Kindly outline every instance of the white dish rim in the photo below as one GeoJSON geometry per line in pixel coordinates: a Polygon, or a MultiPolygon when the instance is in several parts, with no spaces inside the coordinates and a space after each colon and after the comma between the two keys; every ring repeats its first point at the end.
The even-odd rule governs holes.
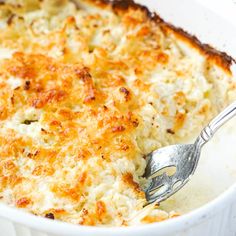
{"type": "Polygon", "coordinates": [[[85,226],[75,225],[63,222],[57,221],[52,221],[52,220],[37,216],[31,214],[4,204],[0,204],[0,216],[11,221],[27,226],[33,229],[38,230],[42,232],[52,233],[60,235],[65,235],[64,232],[67,235],[78,235],[78,233],[85,234],[108,235],[118,235],[134,233],[146,233],[156,231],[160,234],[176,232],[180,231],[193,225],[195,225],[208,218],[215,214],[223,208],[225,203],[229,203],[235,200],[236,188],[236,183],[213,200],[206,204],[190,212],[175,218],[164,221],[151,224],[135,226],[121,227],[105,227],[85,226]]]}

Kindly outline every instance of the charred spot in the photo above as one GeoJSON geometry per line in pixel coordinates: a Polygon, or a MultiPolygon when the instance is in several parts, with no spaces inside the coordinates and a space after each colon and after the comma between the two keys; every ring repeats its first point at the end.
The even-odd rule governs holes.
{"type": "Polygon", "coordinates": [[[10,101],[11,99],[11,104],[14,105],[15,99],[14,101],[14,96],[15,95],[11,96],[10,101]]]}
{"type": "Polygon", "coordinates": [[[13,14],[8,18],[7,23],[7,24],[9,27],[12,23],[15,16],[15,14],[13,14]]]}
{"type": "Polygon", "coordinates": [[[29,80],[27,80],[24,85],[24,90],[29,90],[30,88],[30,84],[31,84],[29,80]]]}
{"type": "Polygon", "coordinates": [[[121,125],[122,126],[116,126],[112,128],[112,132],[115,132],[113,133],[118,132],[123,132],[125,129],[125,127],[121,125]]]}
{"type": "Polygon", "coordinates": [[[112,4],[113,7],[116,8],[126,9],[130,7],[130,6],[134,6],[134,2],[131,0],[127,0],[125,1],[121,0],[119,1],[113,1],[112,4]]]}
{"type": "Polygon", "coordinates": [[[138,127],[139,126],[139,122],[136,118],[136,120],[132,121],[132,123],[134,127],[138,127]]]}
{"type": "Polygon", "coordinates": [[[130,93],[125,87],[121,87],[120,90],[120,92],[125,93],[123,94],[129,95],[130,93]]]}
{"type": "Polygon", "coordinates": [[[29,153],[28,152],[27,157],[32,158],[33,158],[39,154],[39,153],[38,149],[35,153],[29,153]]]}
{"type": "Polygon", "coordinates": [[[20,89],[20,86],[19,86],[14,89],[16,91],[20,89]]]}
{"type": "Polygon", "coordinates": [[[135,3],[133,0],[125,0],[127,1],[122,0],[118,0],[114,1],[110,0],[99,0],[102,2],[106,4],[110,4],[114,10],[118,9],[122,10],[126,10],[132,7],[134,9],[139,9],[143,11],[149,19],[156,21],[158,23],[163,21],[156,13],[149,11],[149,9],[147,7],[140,4],[135,3]]]}
{"type": "Polygon", "coordinates": [[[37,122],[39,121],[37,120],[24,120],[22,123],[22,124],[29,125],[32,123],[37,122]]]}
{"type": "Polygon", "coordinates": [[[45,218],[51,219],[54,220],[55,218],[53,213],[47,213],[46,215],[45,213],[45,218]]]}
{"type": "Polygon", "coordinates": [[[27,157],[32,158],[34,155],[35,154],[29,153],[28,152],[27,157]]]}
{"type": "Polygon", "coordinates": [[[120,92],[124,94],[126,102],[127,101],[128,101],[130,97],[130,91],[124,87],[121,87],[119,90],[120,92]]]}
{"type": "Polygon", "coordinates": [[[90,48],[89,51],[90,54],[93,53],[94,49],[92,48],[90,48]]]}
{"type": "Polygon", "coordinates": [[[103,0],[101,1],[107,4],[109,4],[114,8],[116,8],[125,10],[132,6],[136,5],[135,4],[132,0],[125,0],[127,1],[120,0],[114,1],[108,0],[103,0]]]}
{"type": "Polygon", "coordinates": [[[129,150],[130,147],[128,146],[130,145],[124,144],[121,145],[121,150],[125,151],[129,150]]]}
{"type": "Polygon", "coordinates": [[[89,214],[88,210],[84,208],[82,210],[82,216],[85,216],[89,214]]]}
{"type": "Polygon", "coordinates": [[[171,129],[167,129],[166,132],[173,135],[176,133],[171,129]]]}
{"type": "Polygon", "coordinates": [[[95,100],[96,99],[95,96],[91,95],[93,96],[86,96],[84,100],[85,103],[88,103],[95,100]]]}
{"type": "Polygon", "coordinates": [[[103,107],[106,112],[108,109],[108,107],[104,105],[103,107]]]}
{"type": "Polygon", "coordinates": [[[85,67],[82,69],[76,69],[76,70],[75,72],[78,77],[85,83],[89,81],[91,81],[92,77],[90,73],[89,72],[89,68],[85,67]]]}
{"type": "Polygon", "coordinates": [[[108,29],[103,31],[103,35],[111,33],[110,32],[110,30],[108,29]]]}
{"type": "Polygon", "coordinates": [[[43,128],[41,128],[41,132],[42,132],[46,134],[48,133],[47,130],[46,130],[43,128]]]}

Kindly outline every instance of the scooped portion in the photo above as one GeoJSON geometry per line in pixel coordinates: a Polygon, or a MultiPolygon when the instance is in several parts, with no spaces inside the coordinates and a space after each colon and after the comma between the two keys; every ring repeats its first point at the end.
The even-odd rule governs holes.
{"type": "Polygon", "coordinates": [[[166,213],[161,207],[153,205],[144,207],[146,201],[142,187],[147,181],[142,177],[146,164],[145,155],[163,146],[186,141],[199,132],[209,120],[236,97],[236,85],[230,70],[230,57],[203,45],[193,38],[167,24],[158,17],[150,14],[147,9],[135,4],[131,1],[118,2],[80,0],[75,3],[64,0],[24,0],[18,1],[8,0],[0,5],[0,198],[2,202],[23,209],[37,215],[81,225],[127,226],[162,221],[179,214],[174,210],[166,213]]]}

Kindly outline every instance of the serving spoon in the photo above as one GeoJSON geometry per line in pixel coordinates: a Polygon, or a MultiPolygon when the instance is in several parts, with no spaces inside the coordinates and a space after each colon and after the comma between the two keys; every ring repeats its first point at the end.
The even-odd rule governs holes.
{"type": "Polygon", "coordinates": [[[209,141],[213,136],[218,129],[229,120],[236,115],[236,101],[230,105],[218,115],[202,130],[200,134],[196,140],[193,144],[180,144],[168,146],[158,149],[147,155],[147,164],[144,176],[150,180],[150,184],[145,190],[146,199],[148,204],[154,203],[158,203],[168,198],[178,191],[189,181],[191,177],[194,173],[197,167],[203,145],[209,141]],[[171,167],[172,171],[174,167],[174,173],[169,172],[171,167]]]}

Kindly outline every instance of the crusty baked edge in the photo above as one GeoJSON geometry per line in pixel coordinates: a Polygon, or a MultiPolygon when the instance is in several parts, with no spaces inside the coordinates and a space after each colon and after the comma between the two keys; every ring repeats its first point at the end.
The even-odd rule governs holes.
{"type": "Polygon", "coordinates": [[[163,31],[172,31],[176,37],[187,43],[196,49],[202,54],[207,57],[208,60],[212,61],[225,71],[228,74],[232,75],[231,68],[231,64],[236,63],[235,59],[224,52],[217,50],[210,45],[202,43],[196,36],[191,34],[187,32],[183,29],[179,27],[177,27],[170,23],[166,22],[155,12],[151,12],[147,7],[140,4],[136,3],[132,0],[88,0],[100,6],[110,5],[114,10],[124,11],[129,8],[138,9],[142,10],[147,16],[150,19],[159,25],[163,31]]]}

